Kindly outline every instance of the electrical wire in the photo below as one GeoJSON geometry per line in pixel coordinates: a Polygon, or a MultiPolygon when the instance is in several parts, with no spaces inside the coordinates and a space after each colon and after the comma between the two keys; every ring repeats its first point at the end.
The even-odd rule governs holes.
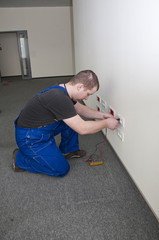
{"type": "Polygon", "coordinates": [[[100,153],[100,158],[102,161],[103,155],[102,148],[106,140],[107,130],[105,127],[105,131],[104,140],[101,142],[97,143],[95,147],[96,147],[94,151],[91,155],[87,155],[82,158],[82,161],[86,162],[90,160],[93,160],[94,157],[93,157],[97,151],[98,149],[99,144],[101,146],[99,147],[100,153]]]}

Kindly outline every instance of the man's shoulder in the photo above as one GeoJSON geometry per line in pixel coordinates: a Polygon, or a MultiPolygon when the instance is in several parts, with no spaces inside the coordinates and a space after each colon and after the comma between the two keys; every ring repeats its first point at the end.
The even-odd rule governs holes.
{"type": "Polygon", "coordinates": [[[59,88],[55,86],[56,87],[53,87],[49,89],[46,91],[45,91],[41,94],[38,96],[45,97],[51,97],[51,98],[55,96],[57,97],[57,96],[61,97],[62,96],[67,96],[66,92],[63,90],[65,89],[59,88]]]}

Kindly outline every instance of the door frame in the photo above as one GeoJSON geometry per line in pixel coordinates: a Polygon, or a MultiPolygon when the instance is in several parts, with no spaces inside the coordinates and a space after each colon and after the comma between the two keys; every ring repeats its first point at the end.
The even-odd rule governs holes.
{"type": "Polygon", "coordinates": [[[29,54],[28,37],[26,29],[25,31],[17,31],[17,35],[18,45],[19,51],[20,63],[21,67],[22,79],[31,79],[32,77],[31,73],[31,69],[30,58],[29,54]],[[24,42],[23,40],[25,52],[26,59],[25,57],[26,71],[27,73],[25,74],[24,64],[23,59],[24,59],[23,56],[23,50],[22,48],[20,38],[22,34],[24,37],[24,42]]]}

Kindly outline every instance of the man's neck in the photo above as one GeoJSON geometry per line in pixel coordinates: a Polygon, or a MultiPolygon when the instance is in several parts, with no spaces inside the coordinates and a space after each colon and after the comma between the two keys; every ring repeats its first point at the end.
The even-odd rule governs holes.
{"type": "Polygon", "coordinates": [[[59,84],[59,86],[61,86],[65,88],[70,98],[72,98],[73,94],[72,95],[73,91],[73,86],[71,84],[67,83],[63,84],[59,84]]]}

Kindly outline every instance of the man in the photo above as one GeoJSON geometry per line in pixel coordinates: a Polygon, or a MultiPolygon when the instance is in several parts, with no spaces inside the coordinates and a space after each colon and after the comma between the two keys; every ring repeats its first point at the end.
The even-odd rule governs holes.
{"type": "Polygon", "coordinates": [[[49,88],[38,94],[27,103],[15,122],[16,140],[19,149],[15,149],[13,153],[13,169],[16,171],[29,171],[35,173],[41,173],[53,176],[61,177],[66,175],[70,168],[69,164],[67,160],[72,157],[82,157],[87,153],[83,150],[79,150],[78,135],[79,134],[83,135],[96,133],[104,128],[108,128],[113,130],[117,128],[118,122],[112,115],[96,111],[78,102],[80,100],[87,100],[89,96],[95,93],[99,88],[98,78],[94,72],[90,70],[86,70],[80,72],[71,79],[68,83],[56,85],[49,88]],[[61,132],[61,142],[58,149],[54,137],[61,132]],[[83,120],[80,116],[91,119],[98,119],[98,121],[83,120]]]}

